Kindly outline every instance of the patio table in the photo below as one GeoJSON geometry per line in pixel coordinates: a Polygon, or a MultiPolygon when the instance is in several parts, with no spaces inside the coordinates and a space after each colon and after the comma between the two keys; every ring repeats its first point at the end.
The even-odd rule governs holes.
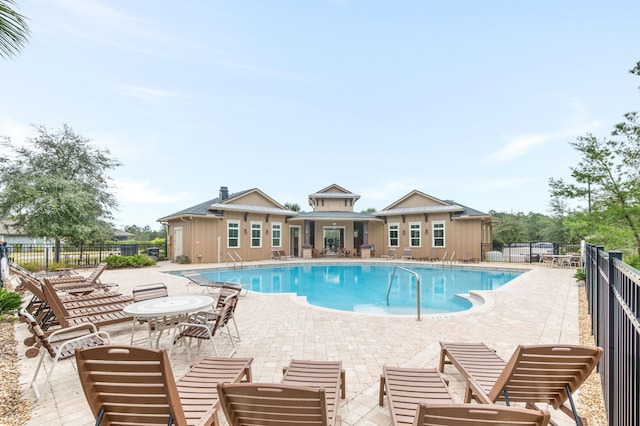
{"type": "Polygon", "coordinates": [[[132,334],[132,341],[135,328],[135,322],[139,319],[146,319],[149,333],[149,346],[152,347],[154,334],[157,334],[156,347],[158,347],[160,338],[165,329],[170,329],[185,318],[188,314],[212,307],[215,300],[213,297],[202,295],[182,295],[178,296],[171,296],[145,300],[133,303],[123,308],[123,312],[127,315],[133,317],[132,334]]]}

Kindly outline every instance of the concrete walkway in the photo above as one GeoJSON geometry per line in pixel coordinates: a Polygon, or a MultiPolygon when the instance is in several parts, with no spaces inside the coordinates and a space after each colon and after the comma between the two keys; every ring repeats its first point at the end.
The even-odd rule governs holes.
{"type": "MultiPolygon", "coordinates": [[[[423,316],[420,322],[414,317],[383,316],[341,312],[314,307],[289,294],[263,294],[250,292],[239,300],[236,317],[242,339],[238,346],[237,357],[253,357],[252,371],[254,382],[279,382],[284,367],[292,359],[327,360],[341,360],[346,371],[347,398],[341,402],[339,410],[344,426],[391,425],[388,406],[378,407],[379,378],[383,365],[414,367],[438,367],[439,341],[483,342],[495,349],[504,358],[508,359],[517,344],[562,343],[579,344],[578,315],[578,285],[573,277],[576,270],[533,265],[499,264],[481,264],[485,267],[525,268],[530,270],[496,291],[477,291],[484,299],[484,303],[465,312],[447,315],[423,316]]],[[[43,396],[35,404],[31,425],[89,425],[94,423],[78,379],[74,359],[59,362],[49,387],[44,385],[44,372],[38,379],[43,396]]],[[[195,269],[195,265],[179,265],[163,262],[158,267],[136,270],[107,270],[101,281],[119,283],[121,292],[129,295],[134,285],[161,282],[167,283],[171,295],[202,292],[200,288],[187,285],[188,279],[165,273],[172,270],[195,269]]],[[[21,382],[27,398],[35,399],[29,384],[37,358],[25,358],[23,340],[29,334],[24,324],[20,323],[16,327],[16,338],[22,371],[21,382]]],[[[130,322],[106,327],[115,343],[128,344],[131,330],[130,322]]],[[[181,348],[173,353],[172,362],[175,376],[180,377],[187,369],[186,355],[181,348]]],[[[448,366],[444,372],[460,401],[463,395],[463,384],[453,367],[448,366]]],[[[221,354],[230,349],[229,340],[221,336],[215,341],[221,354]]],[[[137,344],[145,344],[145,331],[140,327],[137,344]]],[[[556,413],[552,416],[564,424],[572,424],[556,413]]],[[[200,356],[211,354],[210,346],[204,346],[200,356]]],[[[164,338],[160,344],[168,349],[169,339],[164,338]]],[[[197,265],[203,268],[218,267],[214,265],[197,265]]]]}

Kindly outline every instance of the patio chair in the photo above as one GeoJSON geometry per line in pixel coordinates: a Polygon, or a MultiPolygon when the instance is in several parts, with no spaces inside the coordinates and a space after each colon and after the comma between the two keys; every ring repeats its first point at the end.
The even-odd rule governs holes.
{"type": "Polygon", "coordinates": [[[304,387],[316,390],[323,390],[327,414],[327,424],[332,425],[336,425],[340,424],[340,418],[337,414],[338,406],[338,398],[345,399],[346,395],[346,389],[345,374],[340,361],[316,361],[292,360],[289,365],[285,368],[281,383],[283,385],[298,387],[304,387]]]}
{"type": "Polygon", "coordinates": [[[384,255],[381,255],[381,258],[390,259],[395,259],[395,253],[396,249],[392,248],[390,250],[389,248],[388,254],[384,255]]]}
{"type": "Polygon", "coordinates": [[[444,380],[435,368],[431,369],[408,368],[383,366],[383,373],[380,378],[379,401],[380,406],[384,406],[384,396],[387,396],[393,426],[402,426],[413,425],[419,403],[424,402],[441,404],[455,402],[444,380]]]}
{"type": "Polygon", "coordinates": [[[28,328],[35,338],[40,343],[39,348],[31,348],[27,350],[26,356],[30,358],[40,355],[34,374],[31,380],[31,386],[35,393],[37,401],[41,398],[41,394],[36,383],[37,378],[46,357],[50,360],[50,367],[48,372],[44,368],[46,376],[46,383],[49,383],[58,361],[73,356],[76,348],[82,348],[98,346],[111,343],[110,337],[108,333],[104,331],[98,331],[94,324],[88,323],[78,325],[58,330],[51,333],[47,336],[33,316],[24,309],[20,310],[19,315],[25,319],[28,328]]]}
{"type": "Polygon", "coordinates": [[[81,385],[97,424],[106,425],[116,424],[124,426],[145,425],[161,425],[174,424],[178,426],[208,424],[219,425],[217,410],[220,404],[217,391],[217,383],[235,383],[245,380],[251,380],[251,358],[237,359],[207,357],[196,364],[179,380],[175,380],[166,351],[128,346],[102,346],[104,347],[77,350],[76,358],[81,385]]]}
{"type": "Polygon", "coordinates": [[[245,426],[286,425],[325,426],[340,425],[339,418],[333,420],[329,417],[325,390],[305,387],[276,384],[254,383],[247,383],[243,384],[218,384],[218,393],[227,422],[231,426],[245,426]]]}
{"type": "MultiPolygon", "coordinates": [[[[140,301],[154,299],[169,296],[166,284],[162,283],[152,283],[150,284],[144,284],[136,286],[132,290],[133,299],[134,303],[140,301]]],[[[137,324],[142,325],[146,324],[148,331],[148,338],[151,339],[153,325],[153,321],[151,321],[147,318],[135,318],[132,322],[132,327],[130,340],[130,344],[133,344],[133,340],[136,326],[137,324]]]]}
{"type": "Polygon", "coordinates": [[[430,256],[425,260],[430,261],[439,261],[440,259],[438,254],[438,250],[434,248],[432,248],[430,252],[430,256]]]}
{"type": "Polygon", "coordinates": [[[550,416],[549,412],[522,408],[491,405],[465,404],[432,405],[421,402],[418,407],[413,425],[420,426],[514,426],[545,426],[549,424],[550,416]]]}
{"type": "Polygon", "coordinates": [[[402,259],[406,259],[411,260],[413,259],[411,249],[409,248],[405,248],[403,251],[402,259]]]}
{"type": "MultiPolygon", "coordinates": [[[[228,327],[228,324],[231,319],[238,300],[238,291],[233,294],[225,298],[221,308],[216,311],[203,311],[189,315],[187,322],[177,323],[174,333],[172,345],[170,349],[170,355],[175,345],[181,341],[185,344],[187,353],[187,359],[190,360],[190,349],[192,339],[198,339],[198,353],[200,349],[202,340],[206,340],[210,341],[215,354],[219,355],[214,339],[223,329],[228,327]]],[[[228,333],[232,348],[232,352],[227,356],[231,357],[235,354],[236,348],[234,339],[230,332],[228,333]]]]}
{"type": "Polygon", "coordinates": [[[441,343],[439,371],[443,372],[445,364],[452,364],[466,379],[465,403],[474,399],[482,403],[492,404],[501,401],[508,405],[512,402],[521,402],[526,404],[527,408],[537,409],[536,403],[546,403],[561,411],[573,419],[577,425],[585,425],[585,419],[578,414],[572,395],[590,375],[603,353],[602,348],[577,345],[539,345],[527,346],[519,345],[508,362],[499,357],[493,350],[481,343],[441,343]],[[566,400],[571,406],[565,405],[566,400]]]}

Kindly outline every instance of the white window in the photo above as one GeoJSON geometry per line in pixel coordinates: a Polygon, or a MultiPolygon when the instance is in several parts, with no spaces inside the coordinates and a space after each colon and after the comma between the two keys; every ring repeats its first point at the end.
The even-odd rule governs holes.
{"type": "Polygon", "coordinates": [[[432,224],[432,247],[446,247],[445,232],[445,221],[433,221],[432,224]]]}
{"type": "Polygon", "coordinates": [[[399,245],[399,224],[397,223],[392,223],[394,224],[389,224],[388,234],[388,238],[389,242],[388,243],[389,247],[398,247],[399,245]]]}
{"type": "Polygon", "coordinates": [[[260,222],[251,222],[251,247],[254,248],[258,248],[262,247],[262,223],[260,222]]]}
{"type": "Polygon", "coordinates": [[[421,223],[419,222],[413,222],[409,224],[410,242],[410,247],[421,247],[421,223]]]}
{"type": "Polygon", "coordinates": [[[240,248],[240,223],[237,221],[227,221],[227,247],[232,248],[240,248]]]}
{"type": "Polygon", "coordinates": [[[271,243],[272,247],[281,247],[282,245],[282,224],[280,223],[274,222],[271,226],[271,243]]]}

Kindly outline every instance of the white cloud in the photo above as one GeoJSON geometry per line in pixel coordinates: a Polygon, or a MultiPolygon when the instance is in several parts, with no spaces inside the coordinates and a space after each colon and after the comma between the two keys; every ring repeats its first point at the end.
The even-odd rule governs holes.
{"type": "Polygon", "coordinates": [[[528,134],[518,135],[511,138],[509,143],[499,150],[487,157],[488,160],[501,162],[508,161],[521,157],[528,153],[531,149],[551,142],[560,140],[565,141],[595,130],[601,125],[598,120],[586,123],[583,123],[562,131],[549,133],[528,134]]]}
{"type": "Polygon", "coordinates": [[[13,144],[20,145],[24,144],[27,138],[35,137],[36,133],[35,128],[16,121],[10,117],[0,117],[0,136],[5,136],[10,137],[13,144]]]}
{"type": "Polygon", "coordinates": [[[150,180],[136,180],[127,177],[114,180],[112,185],[119,201],[123,204],[163,204],[187,201],[192,197],[188,192],[180,192],[172,194],[163,193],[158,188],[152,188],[150,180]]]}

